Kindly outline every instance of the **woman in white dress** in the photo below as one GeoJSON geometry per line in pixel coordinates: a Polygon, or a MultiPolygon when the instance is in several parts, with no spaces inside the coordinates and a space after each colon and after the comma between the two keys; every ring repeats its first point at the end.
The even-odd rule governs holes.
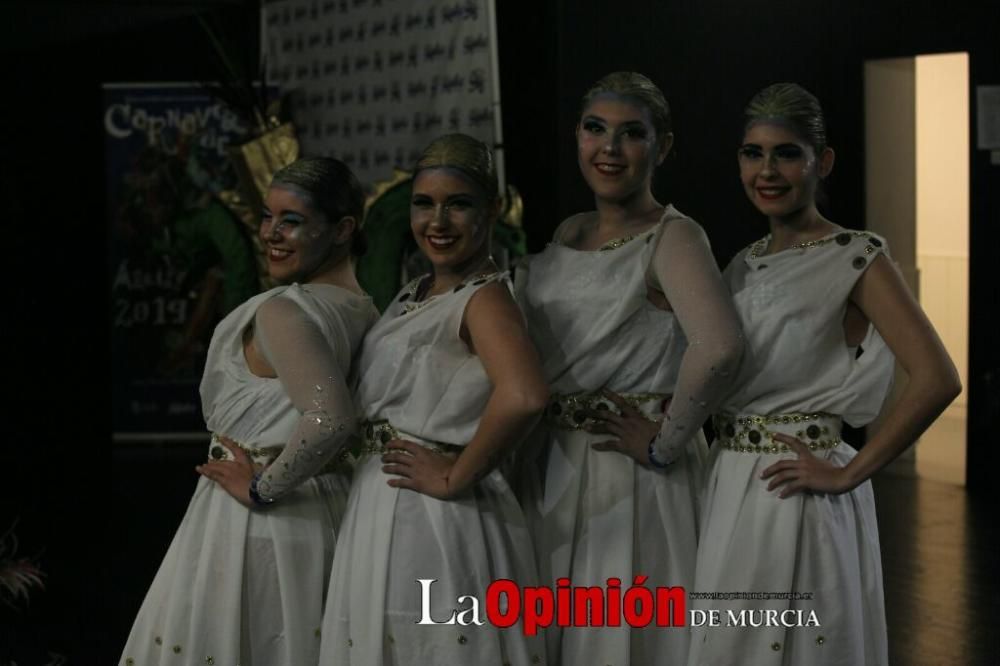
{"type": "Polygon", "coordinates": [[[815,204],[816,189],[833,167],[834,153],[826,144],[824,119],[817,99],[798,85],[773,84],[757,94],[746,108],[744,138],[738,154],[742,184],[753,205],[769,218],[770,234],[739,253],[725,271],[747,338],[747,355],[736,392],[728,397],[715,422],[718,433],[706,494],[695,589],[702,593],[776,593],[785,599],[701,599],[696,607],[720,612],[720,627],[695,627],[689,664],[698,666],[743,663],[759,665],[888,664],[878,531],[870,477],[908,447],[960,391],[957,372],[932,327],[889,258],[885,240],[872,233],[846,230],[821,216],[815,204]],[[859,452],[840,440],[841,422],[862,427],[878,414],[889,389],[894,355],[909,375],[909,383],[874,435],[859,452]]]}
{"type": "MultiPolygon", "coordinates": [[[[701,226],[671,206],[658,203],[651,192],[651,175],[670,150],[673,138],[668,106],[660,90],[640,73],[618,72],[599,80],[584,98],[577,134],[579,166],[594,195],[597,210],[568,218],[557,230],[552,244],[518,268],[516,291],[553,394],[546,415],[538,461],[526,465],[525,510],[530,514],[542,578],[548,586],[568,577],[573,586],[605,586],[610,578],[620,579],[623,590],[645,575],[647,587],[689,587],[693,583],[697,532],[697,497],[701,488],[705,442],[700,428],[733,379],[743,349],[738,320],[701,226]]],[[[549,663],[635,665],[683,662],[687,655],[688,631],[682,627],[633,628],[623,621],[620,626],[548,628],[549,663]]]]}
{"type": "Polygon", "coordinates": [[[349,483],[337,455],[356,429],[356,416],[347,381],[352,359],[364,334],[377,318],[377,310],[355,280],[350,253],[364,243],[359,230],[364,197],[356,177],[340,162],[327,158],[301,160],[276,173],[267,194],[260,236],[266,248],[270,276],[286,284],[249,299],[222,320],[213,334],[201,387],[203,414],[212,437],[208,462],[197,469],[203,476],[140,610],[119,663],[123,666],[145,666],[157,664],[269,666],[317,664],[325,590],[349,483]]]}
{"type": "Polygon", "coordinates": [[[510,294],[508,279],[490,259],[488,240],[500,206],[491,152],[483,143],[464,135],[448,135],[431,142],[416,166],[411,202],[411,227],[418,246],[430,261],[434,272],[413,281],[401,291],[366,338],[361,355],[356,399],[364,414],[364,452],[357,466],[334,563],[323,630],[321,663],[333,666],[520,664],[540,664],[545,651],[540,636],[525,636],[519,624],[502,630],[486,622],[486,588],[495,579],[508,578],[523,586],[536,584],[533,554],[524,516],[497,465],[503,453],[530,431],[544,408],[548,394],[521,315],[510,294]],[[472,610],[470,596],[479,599],[478,618],[472,610]]]}

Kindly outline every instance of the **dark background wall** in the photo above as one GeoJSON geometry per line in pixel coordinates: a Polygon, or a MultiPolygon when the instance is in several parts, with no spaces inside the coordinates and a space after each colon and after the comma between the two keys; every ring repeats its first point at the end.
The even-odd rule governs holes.
{"type": "Polygon", "coordinates": [[[111,452],[110,296],[107,272],[108,225],[105,202],[101,83],[117,81],[199,81],[215,76],[211,50],[193,17],[196,11],[207,11],[251,56],[257,52],[257,3],[247,2],[136,2],[28,2],[0,5],[0,38],[5,96],[0,108],[0,210],[10,232],[5,261],[3,336],[6,349],[4,466],[0,472],[0,534],[17,515],[21,555],[36,556],[47,575],[45,592],[34,595],[27,611],[15,612],[0,606],[0,664],[49,664],[49,651],[67,656],[69,665],[116,664],[124,642],[121,615],[134,612],[179,520],[196,481],[193,468],[202,452],[167,449],[111,452]]]}
{"type": "MultiPolygon", "coordinates": [[[[100,83],[114,81],[192,81],[215,76],[211,52],[193,17],[203,11],[252,59],[258,51],[258,2],[239,0],[31,2],[0,3],[0,51],[5,57],[5,101],[0,106],[0,197],[7,229],[5,303],[7,464],[0,496],[0,533],[16,514],[22,554],[38,555],[48,574],[48,589],[25,612],[2,617],[21,652],[51,650],[68,655],[72,664],[109,663],[118,656],[127,629],[195,483],[192,468],[202,452],[184,447],[114,450],[110,445],[109,321],[100,83]]],[[[524,195],[530,247],[539,250],[561,218],[592,204],[576,167],[573,133],[580,95],[601,75],[617,69],[637,69],[661,85],[675,109],[676,154],[657,176],[656,193],[705,224],[720,263],[765,231],[765,225],[744,200],[735,174],[740,110],[756,89],[778,80],[796,80],[815,92],[824,103],[839,161],[829,184],[829,216],[848,227],[864,227],[863,62],[868,59],[953,51],[971,52],[971,86],[1000,83],[999,11],[997,3],[883,0],[731,2],[554,0],[528,3],[497,0],[507,174],[524,195]]],[[[992,311],[1000,300],[991,263],[998,244],[1000,167],[989,165],[987,153],[972,151],[969,492],[987,492],[998,464],[995,444],[1000,374],[992,311]]]]}
{"type": "MultiPolygon", "coordinates": [[[[642,71],[661,86],[672,106],[675,122],[675,153],[657,173],[654,192],[704,224],[722,266],[742,247],[766,233],[766,223],[746,201],[738,181],[735,153],[740,137],[741,110],[755,91],[772,82],[790,80],[804,85],[819,97],[827,114],[829,140],[837,152],[836,168],[826,184],[828,202],[825,212],[832,220],[850,228],[865,228],[865,172],[863,65],[867,60],[961,51],[970,53],[970,141],[975,145],[975,86],[1000,84],[1000,4],[960,0],[948,4],[896,0],[831,2],[778,0],[767,3],[634,0],[615,2],[557,0],[540,4],[531,20],[499,3],[500,57],[508,178],[523,189],[531,247],[540,248],[561,218],[593,205],[577,169],[573,133],[582,94],[598,77],[621,68],[642,71]]],[[[992,343],[997,331],[994,313],[1000,292],[991,264],[1000,242],[1000,166],[989,164],[989,153],[973,149],[970,154],[970,333],[968,486],[971,493],[988,493],[999,461],[992,439],[1000,422],[1000,350],[992,343]]]]}

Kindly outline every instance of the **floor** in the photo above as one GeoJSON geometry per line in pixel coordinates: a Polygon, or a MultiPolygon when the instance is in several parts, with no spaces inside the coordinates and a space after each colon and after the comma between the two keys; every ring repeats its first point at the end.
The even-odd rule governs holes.
{"type": "MultiPolygon", "coordinates": [[[[987,498],[973,498],[961,487],[905,475],[882,473],[875,480],[880,526],[891,662],[895,666],[1000,664],[1000,631],[993,624],[1000,615],[1000,581],[994,570],[1000,561],[1000,531],[987,498]]],[[[192,469],[202,455],[200,447],[185,445],[115,449],[112,473],[115,480],[113,521],[115,589],[108,595],[109,643],[113,648],[104,663],[111,663],[117,657],[143,595],[187,503],[197,477],[192,469]]]]}
{"type": "Polygon", "coordinates": [[[966,448],[954,443],[966,441],[966,429],[967,415],[965,407],[951,406],[928,428],[915,445],[915,470],[920,477],[958,485],[965,485],[966,459],[966,448]]]}
{"type": "Polygon", "coordinates": [[[993,624],[1000,611],[1000,581],[996,569],[1000,559],[1000,532],[993,508],[985,498],[972,498],[963,487],[907,476],[883,474],[874,479],[879,519],[891,662],[895,666],[1000,664],[1000,632],[993,624]]]}

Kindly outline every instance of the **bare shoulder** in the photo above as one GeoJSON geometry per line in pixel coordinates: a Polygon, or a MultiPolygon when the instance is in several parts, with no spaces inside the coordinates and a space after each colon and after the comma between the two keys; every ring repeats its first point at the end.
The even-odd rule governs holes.
{"type": "Polygon", "coordinates": [[[855,284],[849,299],[856,304],[871,317],[873,311],[883,307],[896,305],[910,309],[920,309],[917,301],[895,263],[887,255],[879,253],[869,264],[855,284]]]}
{"type": "Polygon", "coordinates": [[[510,318],[513,314],[520,320],[520,311],[513,298],[507,285],[506,280],[500,279],[481,286],[471,297],[466,307],[465,320],[466,324],[473,328],[478,324],[488,323],[510,318]]]}
{"type": "Polygon", "coordinates": [[[461,331],[461,336],[472,353],[476,354],[488,367],[488,373],[492,375],[499,371],[493,364],[506,357],[506,364],[517,364],[511,360],[512,356],[530,356],[529,352],[531,348],[524,317],[509,291],[504,280],[498,280],[482,286],[470,298],[465,310],[461,331]]]}
{"type": "Polygon", "coordinates": [[[884,254],[879,254],[869,264],[854,286],[849,298],[871,322],[898,356],[899,340],[906,337],[915,338],[926,336],[937,337],[930,322],[894,262],[884,254]]]}

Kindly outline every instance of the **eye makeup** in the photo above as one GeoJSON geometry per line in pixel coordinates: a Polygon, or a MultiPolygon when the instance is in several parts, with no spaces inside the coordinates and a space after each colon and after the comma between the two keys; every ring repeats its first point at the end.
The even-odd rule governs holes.
{"type": "Polygon", "coordinates": [[[805,152],[801,146],[793,143],[775,145],[770,151],[765,151],[760,145],[754,144],[745,144],[741,146],[738,152],[740,158],[748,160],[756,160],[765,158],[765,156],[781,161],[795,161],[805,158],[805,152]]]}

